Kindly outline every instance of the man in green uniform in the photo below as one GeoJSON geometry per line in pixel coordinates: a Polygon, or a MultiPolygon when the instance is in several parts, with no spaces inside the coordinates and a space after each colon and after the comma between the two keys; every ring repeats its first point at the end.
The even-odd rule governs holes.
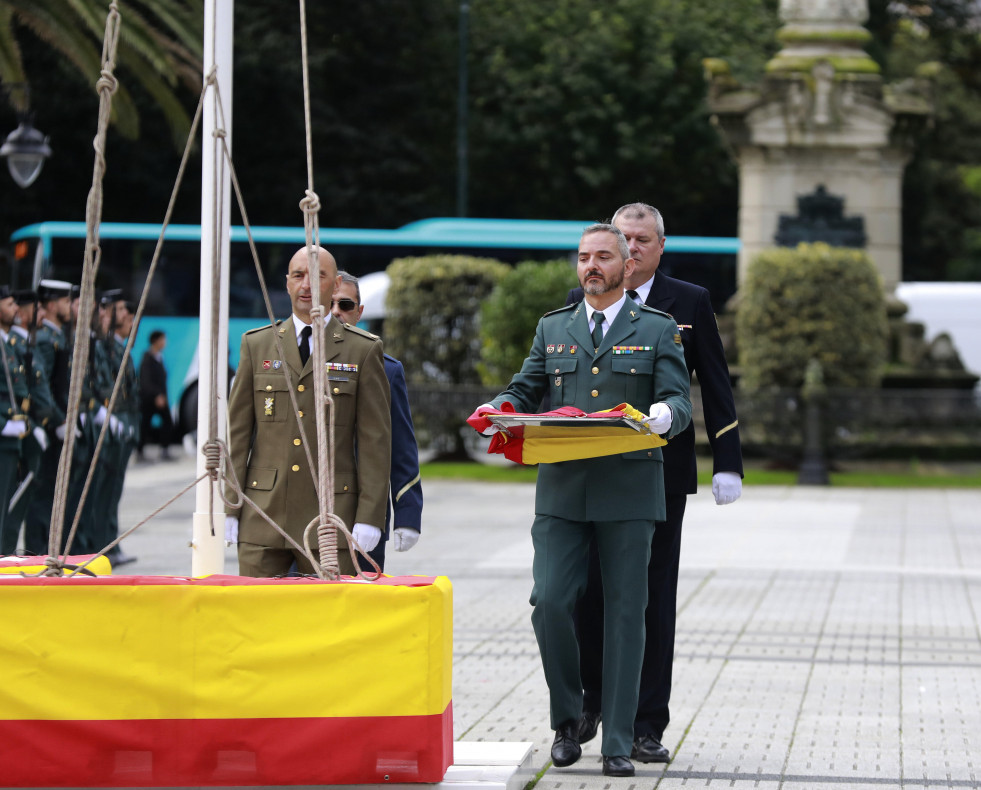
{"type": "MultiPolygon", "coordinates": [[[[312,287],[309,274],[309,252],[304,246],[291,258],[286,280],[292,306],[291,318],[245,333],[242,340],[240,360],[228,403],[229,452],[235,475],[248,496],[301,546],[305,527],[319,512],[314,479],[317,463],[312,344],[312,287]],[[299,429],[301,420],[315,466],[310,467],[299,429]],[[294,411],[288,389],[294,388],[299,412],[294,411]]],[[[364,552],[372,551],[381,539],[388,500],[391,450],[390,390],[384,367],[381,340],[365,331],[342,323],[328,313],[321,326],[328,387],[334,406],[334,513],[343,520],[364,552]]],[[[308,557],[298,552],[250,506],[226,511],[226,541],[238,543],[239,571],[242,576],[264,577],[286,574],[295,560],[299,573],[313,573],[308,557]]],[[[329,251],[318,247],[320,304],[328,311],[337,278],[337,266],[329,251]]],[[[338,534],[338,562],[342,574],[355,573],[344,534],[338,534]]]]}
{"type": "Polygon", "coordinates": [[[11,292],[17,307],[15,322],[10,329],[11,341],[16,345],[23,360],[31,404],[29,412],[34,428],[21,442],[21,453],[16,500],[9,509],[3,538],[0,542],[0,554],[13,554],[16,549],[20,530],[37,487],[37,477],[42,457],[50,442],[37,414],[44,411],[44,393],[51,394],[47,383],[40,380],[41,371],[33,365],[34,338],[41,314],[37,293],[31,289],[11,292]]]}
{"type": "Polygon", "coordinates": [[[69,382],[69,349],[64,327],[71,319],[71,299],[72,287],[70,283],[56,280],[41,280],[37,287],[39,305],[44,309],[44,316],[36,335],[33,358],[36,392],[37,419],[47,432],[50,444],[43,454],[36,479],[35,495],[28,508],[25,519],[25,549],[28,554],[42,555],[48,552],[48,538],[58,467],[67,427],[65,423],[69,382]]]}
{"type": "MultiPolygon", "coordinates": [[[[551,727],[557,731],[550,754],[558,767],[574,764],[582,754],[578,736],[583,699],[573,607],[586,586],[589,542],[595,537],[599,551],[606,605],[603,693],[603,774],[628,777],[635,773],[630,760],[644,646],[648,562],[655,521],[664,519],[665,507],[661,450],[653,449],[589,459],[540,465],[532,537],[534,547],[532,617],[550,695],[551,727]]],[[[487,406],[497,409],[507,402],[518,412],[535,413],[547,391],[553,408],[570,405],[592,413],[626,402],[651,414],[645,421],[653,432],[671,438],[690,423],[689,381],[677,325],[670,316],[627,299],[622,281],[634,268],[623,233],[610,224],[588,226],[580,239],[577,270],[585,300],[545,315],[539,322],[529,356],[508,387],[487,406]]]]}
{"type": "MultiPolygon", "coordinates": [[[[130,457],[137,444],[140,421],[139,402],[139,382],[132,356],[127,359],[110,422],[110,429],[99,455],[98,485],[94,493],[96,498],[93,519],[93,536],[96,550],[101,550],[119,535],[119,507],[126,473],[130,457]]],[[[122,366],[125,348],[133,328],[135,306],[126,300],[122,290],[114,289],[103,292],[100,301],[100,314],[105,323],[106,334],[103,343],[107,360],[110,383],[106,392],[104,405],[108,405],[114,383],[122,366]]],[[[114,567],[136,561],[136,557],[125,554],[118,545],[106,555],[114,567]]],[[[97,411],[95,418],[97,422],[105,419],[105,412],[97,411]]]]}
{"type": "MultiPolygon", "coordinates": [[[[20,525],[16,508],[11,500],[18,488],[23,444],[28,441],[38,441],[27,415],[30,408],[28,373],[24,359],[25,345],[22,338],[11,332],[17,312],[17,304],[8,287],[0,285],[0,554],[12,554],[16,548],[20,525]]],[[[41,428],[33,428],[35,432],[46,442],[41,428]]]]}

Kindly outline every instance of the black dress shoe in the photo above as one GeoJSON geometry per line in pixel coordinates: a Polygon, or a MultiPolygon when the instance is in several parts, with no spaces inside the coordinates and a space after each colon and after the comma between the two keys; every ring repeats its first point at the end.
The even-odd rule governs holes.
{"type": "Polygon", "coordinates": [[[551,750],[551,757],[553,764],[557,767],[565,767],[573,764],[580,759],[582,752],[578,739],[579,721],[575,720],[562,725],[557,729],[551,750]]]}
{"type": "Polygon", "coordinates": [[[601,719],[601,714],[585,711],[579,721],[579,743],[582,744],[591,740],[596,736],[601,719]]]}
{"type": "Polygon", "coordinates": [[[635,771],[634,766],[626,756],[603,756],[602,760],[603,770],[603,775],[607,776],[624,777],[635,776],[635,771]]]}
{"type": "Polygon", "coordinates": [[[653,734],[647,734],[634,740],[633,748],[631,754],[632,758],[644,763],[666,763],[670,762],[670,756],[668,751],[653,734]]]}

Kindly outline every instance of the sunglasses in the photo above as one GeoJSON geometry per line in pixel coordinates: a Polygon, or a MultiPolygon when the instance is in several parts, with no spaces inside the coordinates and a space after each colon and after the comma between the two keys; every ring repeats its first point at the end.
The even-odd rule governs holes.
{"type": "Polygon", "coordinates": [[[347,298],[344,298],[332,301],[332,305],[345,312],[353,311],[358,305],[354,300],[347,298]]]}

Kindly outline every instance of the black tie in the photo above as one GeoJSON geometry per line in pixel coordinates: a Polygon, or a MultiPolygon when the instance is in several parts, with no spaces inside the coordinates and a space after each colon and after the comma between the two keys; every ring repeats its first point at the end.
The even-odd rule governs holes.
{"type": "Polygon", "coordinates": [[[312,332],[312,328],[310,326],[306,326],[301,330],[299,346],[299,352],[301,360],[301,364],[305,365],[310,355],[310,340],[312,332]]]}
{"type": "Polygon", "coordinates": [[[601,343],[603,336],[602,324],[605,318],[604,313],[597,311],[593,313],[594,327],[592,334],[594,349],[598,349],[601,343]]]}
{"type": "Polygon", "coordinates": [[[626,291],[628,297],[635,302],[640,303],[639,295],[638,292],[632,289],[626,291]]]}

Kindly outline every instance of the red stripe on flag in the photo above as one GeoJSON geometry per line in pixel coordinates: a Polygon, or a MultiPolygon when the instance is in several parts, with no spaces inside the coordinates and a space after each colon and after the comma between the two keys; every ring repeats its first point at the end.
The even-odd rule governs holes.
{"type": "Polygon", "coordinates": [[[89,720],[34,720],[0,721],[0,785],[7,787],[149,787],[355,784],[381,782],[441,782],[453,758],[451,704],[442,714],[430,716],[247,719],[188,719],[97,721],[89,720]]]}

